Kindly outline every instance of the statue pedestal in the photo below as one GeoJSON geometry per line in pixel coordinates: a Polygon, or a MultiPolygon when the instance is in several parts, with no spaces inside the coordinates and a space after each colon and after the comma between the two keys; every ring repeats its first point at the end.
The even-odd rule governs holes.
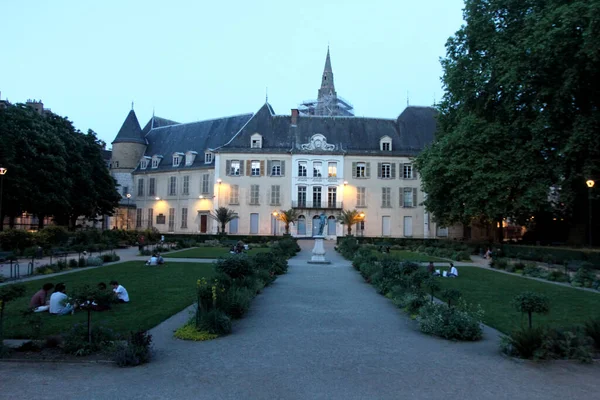
{"type": "Polygon", "coordinates": [[[324,236],[314,236],[315,242],[314,247],[312,251],[312,257],[310,261],[307,262],[310,264],[330,264],[330,261],[325,260],[325,251],[323,243],[324,236]]]}

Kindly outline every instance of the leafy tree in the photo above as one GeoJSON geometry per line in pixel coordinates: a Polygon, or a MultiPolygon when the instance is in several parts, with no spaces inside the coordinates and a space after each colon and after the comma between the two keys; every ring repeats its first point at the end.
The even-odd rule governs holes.
{"type": "Polygon", "coordinates": [[[598,176],[600,172],[600,142],[594,138],[600,127],[600,42],[596,39],[600,34],[600,0],[466,0],[464,11],[465,24],[446,44],[447,54],[442,61],[445,95],[439,107],[439,125],[436,141],[419,155],[416,164],[421,173],[424,191],[428,194],[425,205],[440,224],[447,225],[458,222],[468,224],[474,221],[497,223],[506,216],[521,222],[538,213],[547,213],[576,222],[586,220],[584,176],[598,176]]]}
{"type": "Polygon", "coordinates": [[[530,330],[532,327],[532,313],[536,313],[545,314],[549,312],[549,299],[544,295],[539,294],[532,292],[524,292],[514,298],[512,302],[517,311],[528,314],[528,320],[530,330]]]}
{"type": "Polygon", "coordinates": [[[214,214],[211,213],[210,216],[220,224],[220,233],[225,233],[226,224],[230,222],[235,219],[239,218],[235,211],[224,207],[220,207],[214,211],[214,214]]]}
{"type": "Polygon", "coordinates": [[[295,224],[298,220],[299,215],[296,209],[290,209],[285,211],[281,209],[277,216],[277,218],[283,222],[285,226],[285,234],[290,234],[290,224],[295,224]]]}
{"type": "Polygon", "coordinates": [[[342,225],[346,225],[347,229],[347,236],[351,236],[352,229],[352,225],[353,225],[363,220],[364,218],[359,211],[355,210],[342,210],[341,214],[338,218],[338,220],[342,225]]]}
{"type": "Polygon", "coordinates": [[[447,299],[448,306],[451,307],[454,302],[455,304],[462,295],[459,290],[455,289],[446,289],[442,291],[441,296],[443,298],[447,299]]]}
{"type": "Polygon", "coordinates": [[[99,287],[95,288],[88,285],[85,285],[74,290],[70,297],[79,307],[79,309],[87,311],[87,338],[90,345],[93,341],[92,334],[92,320],[91,316],[93,311],[102,309],[103,310],[110,308],[110,304],[113,299],[113,292],[105,287],[101,290],[99,287]]]}
{"type": "Polygon", "coordinates": [[[430,291],[431,298],[431,302],[435,301],[434,300],[435,292],[440,290],[441,288],[439,281],[439,280],[434,277],[431,276],[423,282],[426,288],[430,291]]]}

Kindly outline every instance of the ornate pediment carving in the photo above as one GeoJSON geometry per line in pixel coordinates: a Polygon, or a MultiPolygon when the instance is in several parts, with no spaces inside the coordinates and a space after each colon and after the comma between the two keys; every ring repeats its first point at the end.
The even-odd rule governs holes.
{"type": "Polygon", "coordinates": [[[325,136],[321,134],[316,134],[311,137],[309,143],[302,144],[300,149],[305,150],[329,151],[333,151],[335,149],[335,145],[326,143],[328,142],[325,136]]]}

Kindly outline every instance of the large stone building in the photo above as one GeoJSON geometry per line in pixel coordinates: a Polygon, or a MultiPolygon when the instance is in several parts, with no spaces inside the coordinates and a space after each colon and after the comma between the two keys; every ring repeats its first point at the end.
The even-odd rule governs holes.
{"type": "Polygon", "coordinates": [[[125,228],[124,220],[132,228],[154,227],[163,232],[186,233],[214,233],[219,229],[209,213],[219,207],[229,207],[240,216],[227,226],[228,233],[266,235],[283,233],[284,226],[272,215],[274,211],[296,208],[301,216],[291,231],[294,236],[312,236],[318,227],[314,222],[323,211],[328,217],[326,235],[332,237],[344,235],[346,229],[335,220],[342,210],[356,209],[365,213],[364,220],[354,227],[354,233],[367,236],[426,237],[447,236],[447,230],[437,228],[421,204],[425,194],[421,191],[419,175],[413,165],[413,159],[425,145],[433,140],[436,128],[435,108],[409,106],[395,119],[353,117],[352,106],[338,97],[334,85],[330,57],[328,52],[317,100],[303,104],[288,115],[277,115],[267,101],[256,113],[189,123],[180,123],[156,117],[141,128],[134,111],[130,111],[113,143],[111,170],[121,186],[123,208],[110,223],[125,228]]]}

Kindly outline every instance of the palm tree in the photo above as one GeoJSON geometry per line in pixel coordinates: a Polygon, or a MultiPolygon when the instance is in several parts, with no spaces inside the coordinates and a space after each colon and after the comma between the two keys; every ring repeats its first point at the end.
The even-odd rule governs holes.
{"type": "Polygon", "coordinates": [[[235,219],[239,218],[235,211],[224,207],[220,207],[214,211],[214,216],[211,212],[210,216],[214,219],[220,223],[221,227],[220,233],[225,233],[225,225],[235,219]]]}
{"type": "Polygon", "coordinates": [[[352,225],[353,225],[363,220],[364,218],[364,214],[360,212],[356,210],[343,210],[340,216],[338,216],[338,221],[343,225],[347,225],[347,235],[351,237],[352,225]]]}
{"type": "Polygon", "coordinates": [[[285,225],[285,234],[290,234],[289,230],[290,224],[295,224],[298,220],[299,215],[295,209],[290,209],[286,211],[282,210],[281,209],[277,217],[278,219],[282,221],[285,225]]]}

